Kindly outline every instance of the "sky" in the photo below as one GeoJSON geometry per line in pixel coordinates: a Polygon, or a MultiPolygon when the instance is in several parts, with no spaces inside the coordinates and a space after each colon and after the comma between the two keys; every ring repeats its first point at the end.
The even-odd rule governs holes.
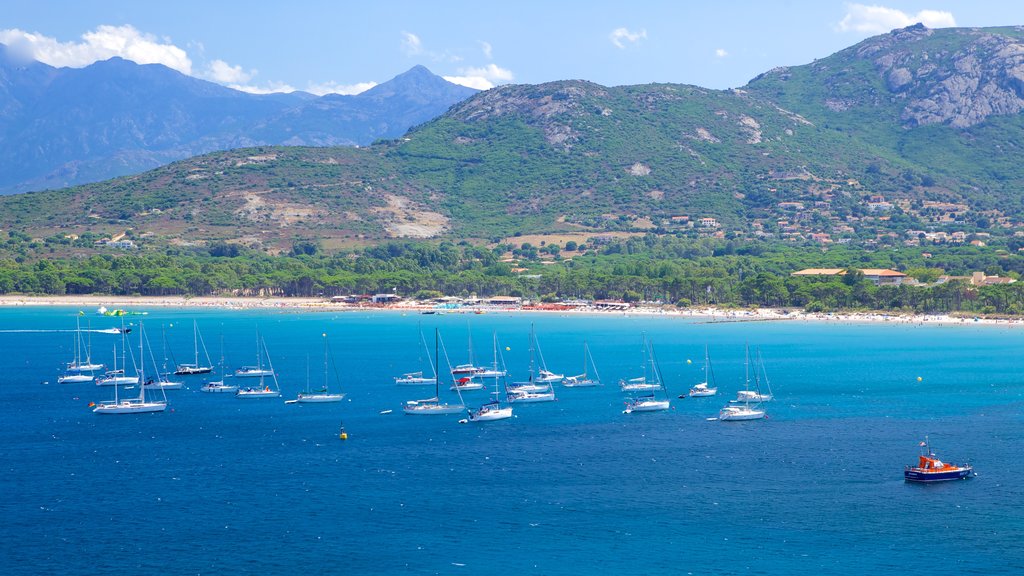
{"type": "Polygon", "coordinates": [[[453,82],[481,89],[509,83],[532,84],[577,78],[608,86],[667,82],[721,89],[742,86],[759,74],[778,66],[806,64],[829,55],[869,37],[918,22],[934,28],[1024,25],[1024,2],[1017,0],[848,2],[828,0],[743,0],[691,1],[520,0],[505,2],[447,0],[291,0],[287,1],[185,0],[158,2],[134,0],[37,0],[7,3],[0,12],[0,42],[19,54],[56,66],[81,67],[116,55],[142,64],[161,63],[189,75],[254,93],[302,90],[314,93],[356,94],[420,64],[453,82]]]}

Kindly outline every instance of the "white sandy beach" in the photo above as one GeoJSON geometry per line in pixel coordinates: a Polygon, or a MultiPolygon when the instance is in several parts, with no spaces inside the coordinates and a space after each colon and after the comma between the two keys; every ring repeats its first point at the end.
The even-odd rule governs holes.
{"type": "MultiPolygon", "coordinates": [[[[698,318],[711,322],[806,321],[838,323],[878,323],[936,325],[989,325],[1024,326],[1024,318],[990,318],[942,315],[904,314],[876,312],[808,313],[801,310],[760,309],[723,309],[712,307],[696,307],[681,309],[669,306],[641,306],[622,311],[609,311],[586,307],[573,309],[506,308],[486,306],[437,311],[443,313],[532,313],[627,315],[650,315],[698,318]]],[[[257,297],[189,297],[176,296],[141,297],[89,295],[85,296],[50,296],[0,295],[0,307],[28,307],[43,306],[80,308],[84,313],[93,313],[102,307],[111,310],[121,309],[131,312],[143,312],[151,308],[218,308],[231,310],[258,309],[283,309],[349,311],[389,310],[396,311],[421,312],[434,309],[431,305],[409,302],[386,305],[353,305],[319,298],[257,297]]]]}

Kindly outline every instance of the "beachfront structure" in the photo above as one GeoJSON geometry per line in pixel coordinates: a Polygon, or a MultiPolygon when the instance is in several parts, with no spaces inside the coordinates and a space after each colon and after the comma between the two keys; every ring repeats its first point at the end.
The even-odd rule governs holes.
{"type": "MultiPolygon", "coordinates": [[[[886,269],[860,269],[866,279],[877,285],[901,285],[907,277],[906,274],[897,271],[886,269]]],[[[847,273],[847,269],[838,268],[824,269],[809,268],[791,273],[791,276],[842,276],[847,273]]]]}

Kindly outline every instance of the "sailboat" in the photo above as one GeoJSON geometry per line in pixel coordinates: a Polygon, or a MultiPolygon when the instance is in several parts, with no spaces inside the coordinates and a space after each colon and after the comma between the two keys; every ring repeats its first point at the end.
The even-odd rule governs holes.
{"type": "MultiPolygon", "coordinates": [[[[161,401],[146,401],[146,386],[139,386],[139,395],[137,399],[118,399],[118,387],[114,386],[114,400],[101,402],[93,408],[93,412],[99,414],[115,414],[161,412],[165,411],[167,407],[166,394],[161,401]]],[[[144,348],[145,334],[141,320],[139,326],[139,340],[140,358],[144,358],[144,348]]],[[[141,362],[138,371],[138,381],[144,381],[144,362],[141,362]]]]}
{"type": "Polygon", "coordinates": [[[104,365],[98,364],[93,364],[88,358],[89,352],[87,347],[87,359],[83,362],[81,355],[81,339],[80,320],[76,318],[75,342],[74,351],[74,360],[66,365],[64,374],[58,377],[57,382],[61,384],[81,383],[93,381],[95,377],[93,373],[96,370],[102,369],[104,365]]]}
{"type": "Polygon", "coordinates": [[[705,364],[704,368],[705,376],[705,381],[697,384],[690,388],[689,392],[689,396],[694,397],[705,397],[717,395],[717,384],[714,378],[714,374],[711,366],[707,344],[705,347],[705,364]],[[716,384],[710,388],[709,383],[716,384]]]}
{"type": "MultiPolygon", "coordinates": [[[[105,372],[104,376],[96,379],[96,386],[117,386],[136,385],[141,382],[138,373],[134,376],[126,376],[125,372],[126,364],[126,358],[125,351],[129,349],[125,341],[126,334],[131,331],[122,327],[120,332],[122,337],[121,358],[122,368],[119,369],[117,365],[117,347],[116,342],[113,347],[113,363],[112,370],[105,372]]],[[[133,366],[135,366],[134,354],[132,353],[133,366]]]]}
{"type": "Polygon", "coordinates": [[[68,363],[66,366],[64,375],[58,377],[58,383],[76,383],[89,382],[93,380],[95,371],[103,369],[103,364],[91,363],[91,345],[85,347],[85,359],[82,358],[82,338],[80,324],[80,318],[76,317],[75,344],[74,348],[75,352],[73,361],[68,363]]]}
{"type": "MultiPolygon", "coordinates": [[[[422,371],[406,373],[399,377],[395,377],[395,383],[398,385],[427,385],[436,384],[437,380],[436,370],[432,378],[424,377],[422,371]]],[[[427,357],[428,363],[433,371],[435,364],[431,361],[428,348],[422,330],[420,330],[420,340],[427,357]]]]}
{"type": "Polygon", "coordinates": [[[584,341],[583,368],[582,374],[565,377],[561,384],[566,387],[591,387],[600,386],[601,384],[599,375],[586,341],[584,341]],[[588,360],[593,367],[593,376],[588,375],[588,360]]]}
{"type": "MultiPolygon", "coordinates": [[[[460,364],[451,369],[451,374],[456,377],[463,378],[467,377],[471,378],[484,370],[485,369],[475,366],[473,359],[472,332],[473,331],[469,330],[468,337],[468,352],[469,362],[464,364],[460,364]]],[[[482,384],[480,387],[475,389],[482,389],[482,384]]]]}
{"type": "Polygon", "coordinates": [[[670,408],[670,402],[658,362],[654,353],[653,345],[649,340],[645,342],[648,349],[648,354],[652,368],[652,374],[654,381],[658,388],[664,392],[666,399],[662,400],[658,399],[653,391],[651,394],[634,397],[627,401],[624,413],[662,411],[670,408]]]}
{"type": "MultiPolygon", "coordinates": [[[[344,397],[345,393],[330,393],[328,390],[328,364],[329,352],[327,334],[323,332],[324,344],[324,380],[321,389],[314,391],[310,389],[308,365],[308,356],[307,359],[307,381],[306,390],[297,396],[296,401],[300,403],[317,403],[340,402],[344,397]]],[[[336,379],[341,380],[337,376],[337,367],[334,365],[336,379]]]]}
{"type": "Polygon", "coordinates": [[[656,377],[652,378],[648,373],[648,369],[654,368],[650,366],[650,348],[645,336],[642,335],[641,341],[643,362],[642,367],[644,373],[643,376],[627,379],[621,379],[619,383],[621,391],[625,392],[646,391],[654,391],[661,388],[661,384],[658,382],[656,377]]]}
{"type": "MultiPolygon", "coordinates": [[[[495,378],[494,384],[495,388],[492,393],[493,399],[476,410],[470,410],[468,413],[468,420],[472,422],[481,422],[507,419],[513,417],[513,408],[510,406],[502,406],[500,401],[499,378],[495,378]]],[[[507,372],[504,368],[504,361],[502,357],[502,368],[500,371],[504,376],[507,372]]],[[[496,360],[493,368],[498,372],[498,365],[496,360]]],[[[495,334],[494,340],[495,342],[495,349],[497,352],[497,339],[495,334]]]]}
{"type": "Polygon", "coordinates": [[[517,382],[507,388],[507,395],[509,403],[528,403],[549,402],[557,399],[550,381],[545,383],[538,382],[535,362],[536,346],[537,342],[533,325],[531,324],[529,351],[530,355],[529,378],[527,382],[517,382]]]}
{"type": "MultiPolygon", "coordinates": [[[[448,404],[440,402],[439,391],[439,385],[440,377],[435,380],[435,396],[427,399],[407,401],[403,408],[404,413],[410,415],[432,415],[460,413],[465,410],[465,406],[461,398],[461,393],[459,393],[460,404],[448,404]]],[[[434,368],[435,374],[439,374],[437,364],[439,360],[439,354],[440,338],[438,330],[435,327],[435,351],[434,360],[435,364],[434,368]]],[[[447,355],[445,352],[446,360],[447,362],[447,355]]]]}
{"type": "MultiPolygon", "coordinates": [[[[142,385],[148,389],[162,389],[167,390],[183,388],[183,383],[171,381],[168,376],[167,365],[167,352],[165,332],[162,326],[161,331],[163,355],[163,362],[162,369],[157,370],[157,380],[149,379],[142,385]]],[[[156,363],[152,351],[152,347],[150,347],[150,356],[156,369],[156,363]]]]}
{"type": "Polygon", "coordinates": [[[507,376],[507,371],[503,368],[505,367],[499,368],[498,361],[498,344],[496,332],[493,332],[492,336],[494,360],[491,368],[484,369],[476,375],[480,378],[503,378],[507,376]]]}
{"type": "Polygon", "coordinates": [[[254,387],[239,388],[236,392],[236,398],[266,398],[281,397],[280,388],[264,341],[257,331],[257,348],[258,352],[257,361],[257,369],[262,371],[262,359],[265,354],[266,357],[268,369],[259,376],[259,384],[254,387]],[[273,389],[265,380],[268,374],[273,383],[273,389]]]}
{"type": "Polygon", "coordinates": [[[540,346],[539,342],[535,337],[535,342],[534,342],[540,362],[540,367],[534,380],[536,383],[551,384],[561,382],[564,378],[564,374],[557,374],[548,370],[540,346]]]}
{"type": "Polygon", "coordinates": [[[275,376],[272,368],[265,368],[262,363],[263,352],[261,339],[257,329],[257,339],[256,356],[257,362],[255,366],[243,366],[235,370],[234,376],[238,378],[260,378],[261,384],[263,383],[263,379],[268,376],[275,376]]]}
{"type": "Polygon", "coordinates": [[[766,394],[761,392],[760,386],[755,390],[745,389],[737,392],[737,399],[731,402],[737,403],[748,402],[765,402],[773,400],[773,396],[764,366],[759,347],[755,352],[755,362],[753,370],[754,372],[755,383],[760,384],[760,377],[763,376],[767,390],[766,394]]]}
{"type": "Polygon", "coordinates": [[[210,393],[233,393],[237,391],[238,387],[234,385],[225,384],[224,379],[226,376],[224,370],[224,353],[223,336],[222,334],[220,345],[221,351],[219,363],[219,372],[222,376],[221,381],[207,381],[200,389],[201,392],[210,393]]]}
{"type": "MultiPolygon", "coordinates": [[[[760,397],[759,380],[755,366],[754,377],[755,395],[747,395],[748,400],[738,401],[732,401],[720,410],[718,420],[723,421],[741,421],[762,419],[766,417],[766,412],[761,406],[761,402],[755,398],[760,397]]],[[[749,391],[750,387],[750,359],[749,346],[746,346],[745,357],[745,380],[744,389],[749,391]]]]}
{"type": "Polygon", "coordinates": [[[193,321],[194,333],[194,363],[189,363],[179,364],[174,373],[176,375],[189,375],[210,373],[212,370],[211,362],[196,321],[193,321]],[[198,350],[201,343],[206,359],[206,365],[200,365],[199,362],[198,350]]]}

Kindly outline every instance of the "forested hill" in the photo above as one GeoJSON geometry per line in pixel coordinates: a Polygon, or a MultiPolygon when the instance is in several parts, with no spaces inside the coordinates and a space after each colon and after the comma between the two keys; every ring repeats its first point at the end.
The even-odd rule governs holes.
{"type": "Polygon", "coordinates": [[[295,238],[317,238],[326,245],[378,241],[393,237],[499,238],[531,232],[641,232],[777,239],[789,242],[894,243],[929,233],[1010,235],[1024,216],[1019,192],[1024,180],[1017,158],[1022,134],[1019,100],[1024,87],[1018,29],[928,29],[913,27],[874,38],[812,64],[770,71],[740,90],[720,91],[676,84],[606,87],[583,81],[504,86],[480,93],[399,138],[364,148],[250,148],[195,157],[143,174],[71,189],[0,199],[0,220],[32,236],[71,235],[92,238],[126,231],[147,243],[200,243],[223,239],[269,250],[289,246],[295,238]]]}

